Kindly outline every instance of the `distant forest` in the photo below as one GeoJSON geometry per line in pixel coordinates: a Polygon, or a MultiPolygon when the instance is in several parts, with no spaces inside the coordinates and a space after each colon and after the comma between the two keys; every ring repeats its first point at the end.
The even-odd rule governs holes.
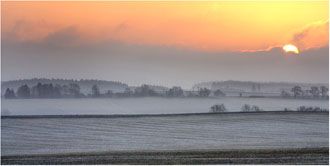
{"type": "Polygon", "coordinates": [[[230,80],[226,81],[220,81],[204,82],[193,85],[193,89],[206,88],[213,90],[217,89],[221,89],[225,92],[253,92],[272,93],[276,93],[280,94],[283,90],[287,91],[291,91],[291,90],[294,86],[298,86],[302,88],[303,89],[309,89],[312,87],[319,87],[323,86],[328,87],[328,83],[299,83],[277,82],[263,82],[243,81],[239,81],[230,80]]]}
{"type": "Polygon", "coordinates": [[[282,83],[264,83],[252,82],[234,81],[214,82],[197,84],[190,90],[185,90],[179,86],[175,86],[170,88],[162,86],[150,85],[145,84],[137,87],[131,87],[124,83],[111,81],[95,80],[78,80],[56,79],[35,79],[18,80],[2,82],[2,97],[9,99],[20,98],[100,98],[144,97],[223,97],[227,95],[227,93],[232,93],[234,89],[238,96],[242,96],[243,93],[248,94],[249,95],[244,97],[266,97],[264,89],[277,89],[277,97],[288,98],[293,98],[328,99],[328,86],[320,84],[304,84],[282,83]],[[249,92],[254,92],[253,94],[249,92]]]}
{"type": "Polygon", "coordinates": [[[50,82],[53,86],[57,85],[61,85],[78,84],[80,88],[81,93],[82,93],[86,94],[91,93],[91,87],[94,85],[98,85],[98,88],[99,86],[101,92],[105,92],[108,90],[112,90],[113,92],[117,92],[124,91],[127,87],[128,89],[128,85],[124,83],[113,81],[96,80],[90,79],[82,79],[78,80],[70,79],[54,79],[38,78],[35,78],[31,79],[24,79],[18,80],[6,81],[2,82],[2,86],[1,88],[2,92],[2,96],[7,88],[8,88],[16,90],[22,85],[26,84],[30,87],[32,87],[38,84],[39,83],[46,84],[50,84],[50,82]]]}
{"type": "MultiPolygon", "coordinates": [[[[8,88],[6,89],[4,94],[4,98],[10,99],[17,98],[75,98],[83,98],[90,97],[88,98],[115,97],[168,97],[210,97],[211,91],[206,88],[202,88],[195,92],[189,91],[185,91],[180,87],[175,86],[171,88],[167,89],[159,90],[156,86],[144,85],[137,87],[128,87],[122,92],[114,92],[109,90],[104,93],[101,92],[97,84],[91,85],[91,93],[85,94],[81,92],[80,87],[77,83],[71,83],[67,85],[63,85],[48,83],[43,84],[39,82],[35,85],[31,87],[26,84],[19,86],[16,92],[12,89],[8,88]]],[[[212,93],[213,96],[225,96],[225,94],[219,90],[212,93]]]]}

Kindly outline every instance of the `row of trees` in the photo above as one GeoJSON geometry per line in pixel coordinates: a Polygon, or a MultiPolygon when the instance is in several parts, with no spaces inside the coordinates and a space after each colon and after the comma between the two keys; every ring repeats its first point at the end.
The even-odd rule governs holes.
{"type": "Polygon", "coordinates": [[[19,87],[15,93],[13,89],[7,88],[5,93],[4,96],[6,98],[51,98],[70,97],[83,97],[84,95],[80,92],[80,88],[78,84],[74,84],[64,85],[63,86],[56,84],[55,86],[52,84],[46,84],[39,83],[31,88],[27,85],[26,84],[19,87]]]}
{"type": "MultiPolygon", "coordinates": [[[[296,110],[300,112],[327,112],[330,110],[322,108],[318,107],[311,107],[301,106],[296,109],[296,110]]],[[[246,104],[242,106],[241,111],[242,112],[260,112],[265,111],[259,107],[255,105],[250,105],[246,104]]],[[[212,113],[216,113],[225,112],[227,111],[227,109],[224,104],[215,104],[217,105],[213,105],[210,109],[211,114],[212,113]]],[[[294,111],[287,108],[285,108],[284,111],[294,111]]]]}
{"type": "MultiPolygon", "coordinates": [[[[242,112],[257,112],[264,111],[264,110],[255,105],[249,106],[251,105],[246,104],[242,106],[241,111],[242,112]]],[[[217,105],[213,105],[210,109],[210,112],[214,113],[225,112],[227,111],[227,109],[224,104],[215,104],[217,105]]]]}
{"type": "Polygon", "coordinates": [[[7,98],[70,98],[93,97],[144,97],[152,96],[173,97],[206,97],[213,96],[217,97],[226,95],[220,90],[217,90],[213,92],[206,88],[201,88],[197,91],[184,91],[181,87],[175,86],[165,91],[161,92],[154,90],[151,86],[143,85],[139,87],[133,88],[127,88],[122,92],[114,92],[109,90],[104,93],[102,93],[97,85],[93,85],[91,89],[91,94],[86,95],[82,93],[79,85],[74,83],[67,85],[57,85],[59,84],[53,85],[52,83],[46,84],[39,83],[31,88],[27,85],[23,85],[18,88],[16,92],[13,89],[7,88],[4,97],[7,98]]]}
{"type": "Polygon", "coordinates": [[[301,106],[297,108],[297,111],[304,112],[328,112],[329,110],[328,109],[324,109],[319,107],[311,107],[301,106]]]}
{"type": "Polygon", "coordinates": [[[294,86],[291,90],[292,93],[283,90],[281,94],[282,97],[286,97],[303,98],[321,98],[328,99],[329,97],[329,93],[328,95],[329,89],[327,87],[323,86],[318,87],[316,86],[312,86],[310,89],[304,90],[299,86],[294,86]]]}
{"type": "Polygon", "coordinates": [[[150,86],[146,85],[143,85],[139,87],[131,88],[126,88],[124,92],[119,92],[115,93],[110,90],[109,90],[105,93],[103,95],[95,84],[92,88],[92,94],[87,96],[96,97],[210,97],[210,96],[214,97],[218,97],[225,96],[225,94],[221,90],[217,90],[213,92],[210,90],[206,88],[201,88],[197,91],[186,91],[181,88],[182,87],[175,86],[164,91],[157,91],[150,86]]]}

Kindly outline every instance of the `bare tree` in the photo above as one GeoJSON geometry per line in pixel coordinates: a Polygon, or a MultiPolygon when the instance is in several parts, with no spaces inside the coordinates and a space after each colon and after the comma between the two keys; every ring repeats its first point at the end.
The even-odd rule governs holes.
{"type": "Polygon", "coordinates": [[[224,96],[226,96],[226,94],[219,89],[215,91],[213,92],[215,93],[213,93],[215,97],[224,96]]]}
{"type": "Polygon", "coordinates": [[[12,89],[7,88],[5,94],[4,93],[4,98],[8,99],[15,98],[16,98],[16,96],[14,90],[12,89]]]}
{"type": "Polygon", "coordinates": [[[301,96],[303,92],[300,86],[294,86],[291,91],[293,92],[295,98],[301,96]]]}
{"type": "Polygon", "coordinates": [[[250,105],[247,104],[243,105],[243,107],[241,109],[242,112],[250,112],[251,110],[251,109],[250,105]]]}
{"type": "Polygon", "coordinates": [[[92,96],[95,97],[99,97],[100,95],[100,91],[97,85],[93,85],[92,88],[92,96]]]}
{"type": "Polygon", "coordinates": [[[216,113],[217,112],[223,112],[227,111],[227,110],[224,104],[217,104],[215,105],[210,108],[210,112],[216,113]]]}
{"type": "Polygon", "coordinates": [[[202,97],[209,97],[209,96],[211,92],[209,89],[205,88],[201,88],[200,90],[199,88],[199,96],[202,97]]]}
{"type": "Polygon", "coordinates": [[[284,90],[281,91],[281,96],[284,97],[290,97],[292,95],[290,93],[284,90]]]}
{"type": "Polygon", "coordinates": [[[318,98],[320,96],[321,92],[319,89],[319,87],[314,86],[310,88],[312,89],[310,91],[314,98],[318,98]]]}
{"type": "Polygon", "coordinates": [[[320,87],[322,98],[326,98],[328,95],[328,93],[329,89],[327,87],[323,86],[320,87]]]}

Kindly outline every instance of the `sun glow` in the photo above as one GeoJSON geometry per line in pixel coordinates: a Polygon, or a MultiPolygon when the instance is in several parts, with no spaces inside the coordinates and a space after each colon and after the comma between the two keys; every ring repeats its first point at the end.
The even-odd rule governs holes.
{"type": "MultiPolygon", "coordinates": [[[[0,3],[3,17],[1,27],[1,38],[17,42],[45,41],[48,36],[59,35],[71,35],[78,36],[74,40],[75,45],[84,44],[93,44],[106,41],[118,41],[129,44],[138,44],[154,46],[160,45],[212,52],[256,50],[286,45],[289,41],[299,43],[299,49],[304,50],[311,48],[317,48],[329,45],[329,32],[328,28],[329,10],[329,1],[196,1],[192,2],[182,1],[147,1],[143,2],[115,1],[52,1],[47,2],[35,1],[31,2],[11,1],[5,1],[0,3]],[[299,41],[293,40],[296,35],[300,36],[299,41]]],[[[65,42],[73,42],[69,40],[65,42]]]]}
{"type": "Polygon", "coordinates": [[[284,51],[287,52],[292,52],[298,54],[299,52],[298,48],[296,46],[289,44],[287,46],[286,44],[283,48],[284,51]]]}

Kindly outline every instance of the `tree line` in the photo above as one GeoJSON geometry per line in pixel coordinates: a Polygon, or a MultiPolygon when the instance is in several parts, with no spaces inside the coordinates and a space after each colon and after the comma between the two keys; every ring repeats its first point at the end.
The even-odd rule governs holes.
{"type": "MultiPolygon", "coordinates": [[[[303,112],[329,112],[329,110],[324,108],[316,107],[309,107],[301,106],[297,108],[296,111],[303,112]]],[[[244,104],[241,108],[241,112],[260,112],[265,111],[259,107],[260,106],[252,105],[252,106],[248,104],[244,104]]],[[[210,109],[210,113],[216,113],[227,112],[227,109],[224,104],[214,104],[210,109]]],[[[284,111],[294,111],[287,108],[284,108],[283,112],[284,111]]]]}
{"type": "Polygon", "coordinates": [[[91,98],[110,97],[211,97],[215,97],[226,96],[221,90],[212,91],[206,88],[201,88],[197,91],[184,91],[181,87],[177,86],[172,87],[165,91],[160,92],[155,90],[149,85],[142,85],[138,87],[132,88],[127,88],[122,92],[115,92],[108,90],[104,93],[102,93],[97,85],[93,85],[91,88],[91,94],[86,94],[82,93],[79,85],[75,83],[71,83],[67,85],[63,85],[48,83],[43,84],[39,82],[37,85],[30,87],[26,84],[22,85],[18,88],[16,92],[12,88],[7,88],[4,94],[4,98],[8,99],[17,98],[24,98],[22,99],[29,98],[83,98],[87,97],[91,98]]]}
{"type": "MultiPolygon", "coordinates": [[[[264,111],[264,110],[255,105],[249,106],[251,105],[245,104],[244,104],[241,109],[241,112],[259,112],[264,111]]],[[[227,112],[227,109],[224,104],[217,104],[213,105],[210,109],[210,112],[213,113],[227,112]]]]}
{"type": "Polygon", "coordinates": [[[290,98],[306,98],[323,99],[329,99],[329,93],[328,95],[329,90],[328,87],[323,86],[317,87],[318,86],[313,86],[309,89],[304,90],[299,86],[294,86],[291,90],[291,92],[285,91],[284,89],[281,93],[282,98],[283,97],[290,98]]]}
{"type": "Polygon", "coordinates": [[[85,95],[80,92],[80,87],[79,85],[74,83],[67,85],[57,85],[59,84],[53,85],[52,83],[48,84],[46,84],[38,83],[38,84],[30,88],[29,86],[25,84],[20,86],[17,90],[16,93],[13,89],[7,88],[4,95],[5,98],[51,98],[70,97],[82,97],[85,95]]]}

